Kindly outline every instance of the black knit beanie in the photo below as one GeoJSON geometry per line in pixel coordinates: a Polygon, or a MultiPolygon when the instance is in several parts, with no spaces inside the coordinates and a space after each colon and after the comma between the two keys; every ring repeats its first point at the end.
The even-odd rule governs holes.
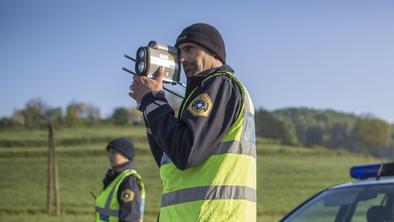
{"type": "Polygon", "coordinates": [[[205,48],[217,56],[219,60],[221,60],[223,64],[226,64],[226,54],[224,41],[219,31],[214,27],[210,25],[202,23],[197,23],[185,28],[182,32],[177,38],[175,46],[178,47],[180,44],[189,42],[197,44],[205,48]]]}
{"type": "Polygon", "coordinates": [[[126,157],[131,161],[134,159],[135,153],[135,149],[133,143],[128,138],[124,137],[120,137],[120,138],[115,139],[110,142],[109,143],[106,148],[107,152],[109,149],[113,149],[117,151],[126,157]]]}

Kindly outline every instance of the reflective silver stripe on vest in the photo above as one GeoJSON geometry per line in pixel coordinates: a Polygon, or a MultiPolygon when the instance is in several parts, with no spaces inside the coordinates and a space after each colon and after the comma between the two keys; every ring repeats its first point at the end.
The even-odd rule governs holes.
{"type": "Polygon", "coordinates": [[[216,154],[223,154],[228,153],[239,154],[248,155],[253,157],[256,158],[256,145],[252,143],[243,142],[237,141],[231,141],[227,142],[222,142],[219,146],[219,148],[213,153],[216,154]]]}
{"type": "Polygon", "coordinates": [[[191,201],[204,200],[227,199],[241,199],[256,202],[256,190],[252,188],[244,186],[204,186],[198,187],[188,188],[172,192],[166,193],[162,195],[161,206],[162,207],[178,204],[191,201]]]}
{"type": "Polygon", "coordinates": [[[101,213],[99,214],[107,216],[118,217],[119,215],[119,211],[115,210],[112,210],[99,207],[96,207],[96,212],[101,213]]]}

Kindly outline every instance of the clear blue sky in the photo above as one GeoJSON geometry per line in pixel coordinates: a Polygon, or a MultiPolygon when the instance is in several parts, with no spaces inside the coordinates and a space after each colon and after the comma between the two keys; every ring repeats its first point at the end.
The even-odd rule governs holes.
{"type": "Polygon", "coordinates": [[[128,97],[128,88],[132,78],[121,70],[121,66],[132,67],[131,63],[122,57],[124,53],[134,55],[136,49],[152,40],[172,44],[183,28],[193,23],[200,22],[210,23],[220,30],[226,42],[228,63],[235,69],[237,75],[249,89],[256,106],[271,110],[289,107],[304,107],[335,110],[357,114],[372,114],[394,124],[394,1],[311,1],[156,1],[92,0],[42,1],[0,0],[0,7],[0,116],[10,116],[16,108],[22,109],[29,99],[40,98],[52,107],[65,106],[73,101],[88,102],[100,108],[103,117],[109,115],[116,106],[135,106],[134,101],[128,97]]]}

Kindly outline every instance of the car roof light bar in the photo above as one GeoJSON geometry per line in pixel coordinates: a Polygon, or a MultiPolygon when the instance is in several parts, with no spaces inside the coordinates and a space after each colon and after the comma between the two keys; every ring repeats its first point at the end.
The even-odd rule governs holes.
{"type": "Polygon", "coordinates": [[[374,177],[378,180],[380,177],[389,176],[394,176],[394,163],[384,163],[380,164],[373,164],[367,165],[355,166],[350,169],[350,176],[353,178],[362,180],[374,177]]]}

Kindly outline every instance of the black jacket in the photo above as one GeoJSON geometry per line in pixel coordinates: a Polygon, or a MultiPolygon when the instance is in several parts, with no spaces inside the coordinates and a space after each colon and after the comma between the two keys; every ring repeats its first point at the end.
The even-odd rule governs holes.
{"type": "MultiPolygon", "coordinates": [[[[174,116],[174,112],[166,100],[163,92],[146,94],[142,99],[139,109],[144,112],[144,118],[147,129],[147,134],[152,154],[160,167],[163,151],[179,169],[186,169],[198,165],[217,149],[224,135],[238,116],[242,105],[241,93],[237,84],[233,82],[230,78],[224,75],[215,76],[202,83],[204,78],[215,73],[233,72],[230,66],[225,65],[209,73],[201,73],[188,79],[185,98],[187,98],[194,88],[198,87],[186,104],[184,111],[179,118],[174,116]],[[210,111],[207,116],[200,116],[193,114],[191,107],[194,99],[206,93],[210,98],[211,102],[208,106],[212,106],[210,111]]],[[[185,99],[181,104],[185,103],[185,99]]]]}
{"type": "MultiPolygon", "coordinates": [[[[117,198],[120,206],[119,209],[119,222],[138,222],[141,216],[140,211],[140,207],[142,203],[141,198],[141,189],[138,183],[136,178],[133,176],[127,176],[121,183],[118,190],[117,194],[117,198]],[[122,194],[126,189],[130,189],[134,194],[133,201],[125,203],[122,199],[122,194]]],[[[119,175],[126,169],[133,169],[133,162],[128,162],[108,171],[103,181],[104,189],[119,175]]]]}

